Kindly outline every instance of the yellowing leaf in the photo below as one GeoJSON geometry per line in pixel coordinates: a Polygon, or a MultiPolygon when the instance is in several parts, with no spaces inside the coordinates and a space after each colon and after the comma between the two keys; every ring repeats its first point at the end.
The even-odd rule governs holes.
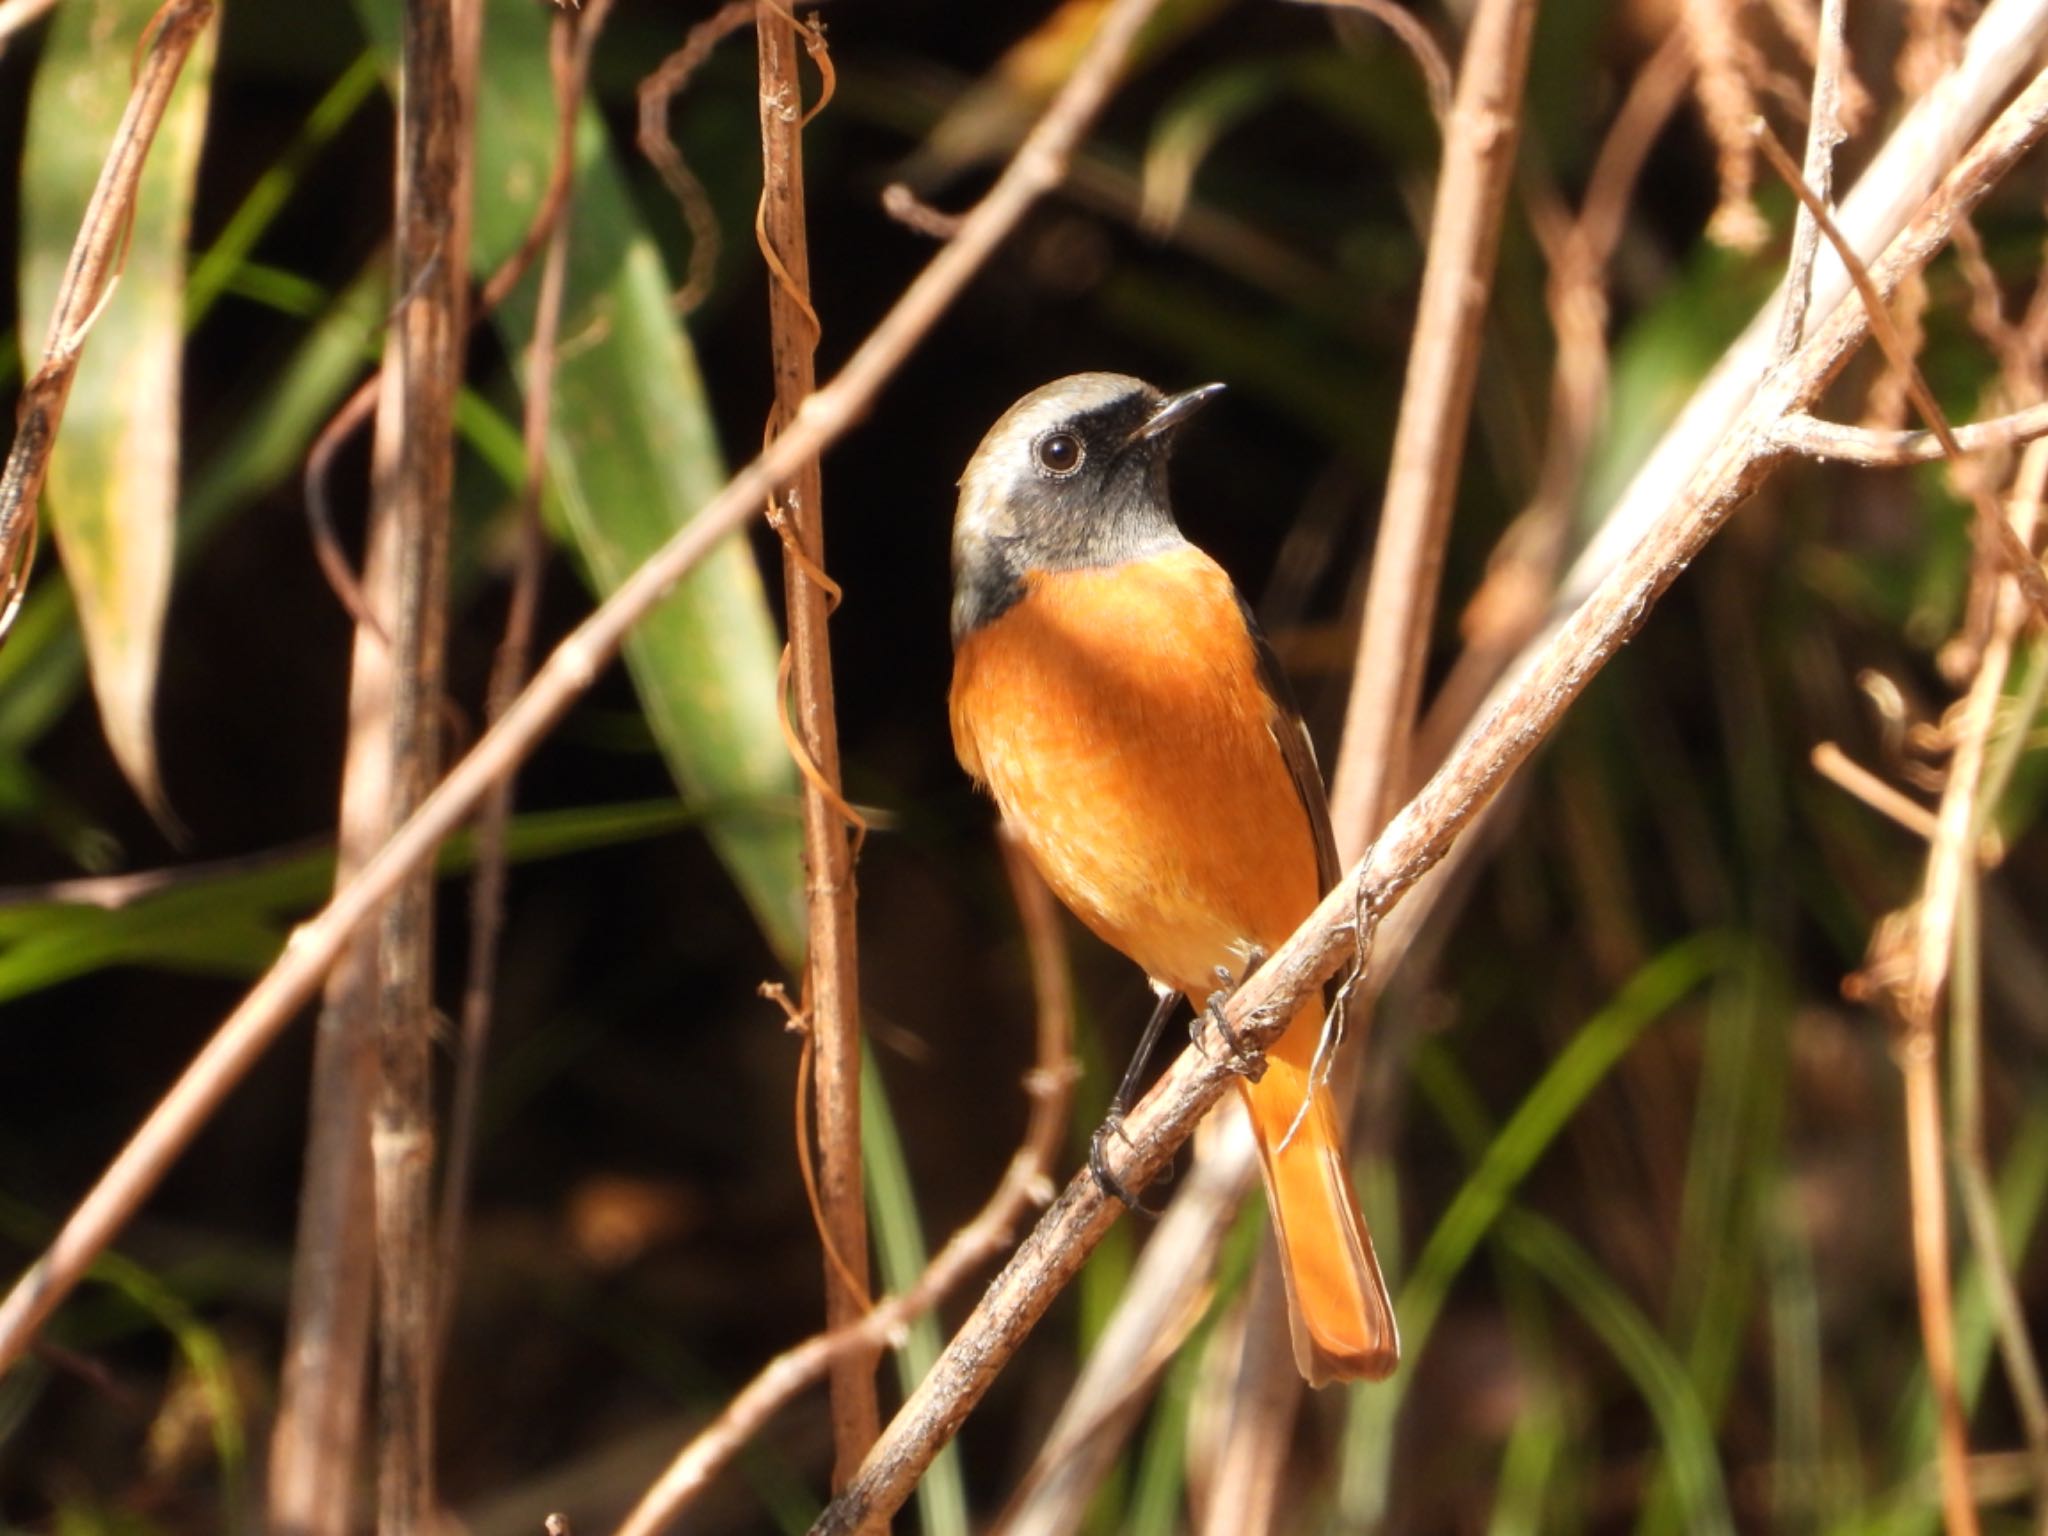
{"type": "MultiPolygon", "coordinates": [[[[209,27],[185,65],[145,164],[124,264],[90,334],[52,458],[43,496],[43,510],[77,601],[96,696],[107,740],[129,781],[161,819],[165,811],[155,749],[153,708],[171,574],[178,487],[183,288],[191,196],[205,123],[215,31],[209,27]]],[[[135,54],[158,0],[73,0],[58,10],[38,69],[30,109],[22,175],[21,305],[26,371],[32,374],[42,351],[38,328],[53,309],[60,280],[85,208],[129,97],[135,54]]]]}

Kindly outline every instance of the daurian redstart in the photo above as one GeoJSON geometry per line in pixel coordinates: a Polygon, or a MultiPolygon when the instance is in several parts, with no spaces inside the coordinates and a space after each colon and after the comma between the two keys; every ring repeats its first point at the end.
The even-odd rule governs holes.
{"type": "MultiPolygon", "coordinates": [[[[1323,781],[1274,659],[1225,571],[1181,534],[1170,508],[1166,470],[1177,429],[1221,388],[1215,384],[1169,397],[1134,377],[1088,372],[1047,384],[1013,405],[986,435],[963,474],[954,530],[952,733],[962,766],[990,791],[1051,888],[1096,934],[1139,964],[1158,987],[1204,1000],[1221,974],[1239,978],[1307,917],[1337,874],[1323,781]]],[[[1327,1087],[1310,1078],[1323,1012],[1309,1002],[1268,1053],[1263,1077],[1239,1084],[1256,1134],[1286,1281],[1294,1356],[1309,1383],[1387,1376],[1399,1358],[1395,1318],[1347,1172],[1340,1117],[1327,1087]]]]}

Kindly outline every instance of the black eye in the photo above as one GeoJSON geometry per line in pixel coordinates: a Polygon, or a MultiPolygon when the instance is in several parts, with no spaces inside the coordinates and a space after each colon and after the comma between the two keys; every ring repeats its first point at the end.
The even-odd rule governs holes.
{"type": "Polygon", "coordinates": [[[1051,474],[1065,476],[1079,467],[1083,457],[1083,448],[1078,438],[1071,433],[1056,432],[1040,440],[1036,448],[1036,455],[1041,466],[1051,474]]]}

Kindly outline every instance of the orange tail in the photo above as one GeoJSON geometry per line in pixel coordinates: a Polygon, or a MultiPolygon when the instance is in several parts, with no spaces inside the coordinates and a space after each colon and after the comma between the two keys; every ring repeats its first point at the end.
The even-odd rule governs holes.
{"type": "Polygon", "coordinates": [[[1322,1024],[1321,1010],[1313,1006],[1301,1012],[1268,1055],[1262,1080],[1241,1085],[1257,1140],[1286,1283],[1293,1348],[1299,1370],[1312,1387],[1338,1380],[1386,1378],[1399,1362],[1399,1339],[1392,1306],[1349,1178],[1335,1105],[1327,1087],[1316,1087],[1303,1114],[1311,1061],[1322,1024]]]}

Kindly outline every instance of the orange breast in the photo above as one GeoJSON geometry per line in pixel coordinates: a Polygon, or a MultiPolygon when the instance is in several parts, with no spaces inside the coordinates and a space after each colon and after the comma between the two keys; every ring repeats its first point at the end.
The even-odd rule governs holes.
{"type": "Polygon", "coordinates": [[[1276,947],[1314,906],[1318,895],[1315,850],[1309,823],[1273,734],[1274,707],[1258,681],[1257,662],[1228,577],[1207,555],[1189,547],[1116,568],[1033,575],[1021,602],[962,642],[956,660],[950,708],[956,750],[967,771],[986,784],[1054,890],[1092,929],[1158,979],[1200,1000],[1216,987],[1215,967],[1241,974],[1247,949],[1276,947]]]}

